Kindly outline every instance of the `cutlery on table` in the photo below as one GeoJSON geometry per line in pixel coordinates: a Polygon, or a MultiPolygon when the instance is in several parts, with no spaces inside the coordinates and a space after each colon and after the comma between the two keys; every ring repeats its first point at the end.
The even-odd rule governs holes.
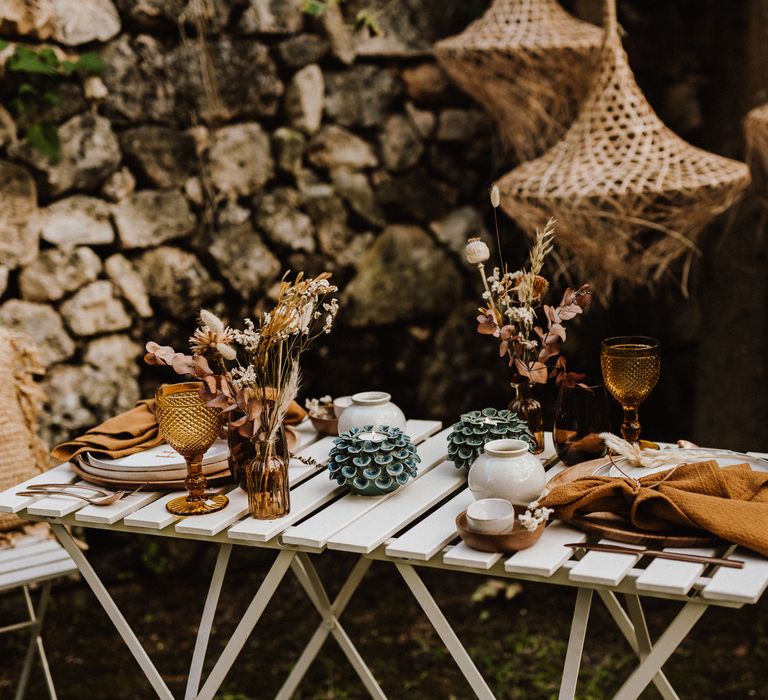
{"type": "Polygon", "coordinates": [[[744,561],[699,555],[686,554],[646,548],[636,548],[607,544],[570,543],[565,545],[573,549],[583,549],[589,551],[593,551],[632,555],[637,556],[648,556],[665,559],[694,563],[719,565],[725,567],[743,569],[744,561]]]}
{"type": "Polygon", "coordinates": [[[109,490],[83,483],[73,484],[51,483],[49,484],[31,484],[25,487],[27,491],[35,491],[62,490],[70,489],[79,490],[88,490],[105,495],[110,495],[115,492],[109,490]]]}
{"type": "MultiPolygon", "coordinates": [[[[66,485],[55,488],[37,488],[24,491],[17,492],[16,495],[23,496],[41,496],[60,495],[79,499],[84,501],[91,505],[98,506],[105,506],[113,504],[125,497],[137,493],[145,484],[140,484],[137,488],[130,492],[123,490],[112,492],[97,491],[105,495],[99,496],[87,496],[82,494],[76,493],[74,489],[85,488],[78,485],[74,485],[67,488],[66,485]]],[[[39,487],[43,485],[36,485],[39,487]]]]}

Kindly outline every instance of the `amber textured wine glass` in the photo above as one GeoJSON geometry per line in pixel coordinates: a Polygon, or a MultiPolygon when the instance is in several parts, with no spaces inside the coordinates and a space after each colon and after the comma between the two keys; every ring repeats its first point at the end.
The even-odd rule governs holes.
{"type": "Polygon", "coordinates": [[[660,370],[660,360],[659,341],[654,338],[642,336],[623,336],[604,339],[601,346],[601,368],[605,384],[609,392],[622,406],[624,413],[624,418],[621,430],[624,439],[630,442],[639,442],[641,426],[638,417],[639,406],[649,395],[658,382],[660,370]]]}
{"type": "Polygon", "coordinates": [[[202,458],[219,434],[221,419],[221,410],[206,406],[199,394],[202,383],[197,382],[161,386],[157,391],[155,411],[160,432],[167,443],[183,457],[187,464],[187,475],[185,482],[188,494],[169,501],[166,506],[167,510],[176,515],[194,515],[218,511],[228,504],[227,496],[206,494],[207,481],[202,469],[202,458]]]}

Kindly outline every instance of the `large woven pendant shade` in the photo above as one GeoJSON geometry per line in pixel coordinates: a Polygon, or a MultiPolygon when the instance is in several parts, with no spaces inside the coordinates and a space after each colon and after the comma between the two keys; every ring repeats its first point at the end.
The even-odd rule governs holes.
{"type": "Polygon", "coordinates": [[[436,56],[452,78],[461,88],[478,101],[499,124],[500,133],[519,162],[538,156],[557,141],[573,119],[594,77],[594,67],[604,34],[597,26],[573,18],[554,0],[496,0],[483,17],[473,23],[461,34],[438,42],[435,46],[436,56]]]}
{"type": "Polygon", "coordinates": [[[684,284],[697,237],[712,218],[736,202],[751,180],[747,165],[699,149],[682,140],[661,122],[636,84],[617,32],[615,5],[609,0],[606,16],[607,33],[598,76],[592,90],[565,136],[540,158],[521,165],[499,180],[503,207],[525,230],[533,231],[553,215],[558,219],[558,241],[570,253],[576,272],[608,296],[616,279],[643,286],[659,280],[675,260],[688,255],[682,270],[684,284]]]}
{"type": "Polygon", "coordinates": [[[768,173],[768,104],[764,104],[751,110],[747,115],[744,121],[744,128],[748,151],[750,158],[754,156],[758,157],[764,170],[768,173]]]}

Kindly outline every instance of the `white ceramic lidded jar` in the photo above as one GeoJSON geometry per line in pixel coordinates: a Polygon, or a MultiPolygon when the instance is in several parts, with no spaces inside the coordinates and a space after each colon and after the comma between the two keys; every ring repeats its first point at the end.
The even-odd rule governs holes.
{"type": "Polygon", "coordinates": [[[527,504],[537,499],[545,488],[546,478],[543,466],[539,459],[530,453],[528,444],[522,440],[512,439],[501,439],[488,442],[484,447],[484,454],[480,455],[471,466],[468,477],[469,488],[477,500],[489,498],[503,498],[514,504],[527,504]]]}
{"type": "Polygon", "coordinates": [[[382,426],[395,427],[405,432],[406,420],[401,409],[391,402],[391,395],[385,392],[369,391],[352,395],[352,404],[344,410],[339,418],[338,429],[339,434],[345,432],[351,428],[358,427],[373,426],[374,428],[382,426]]]}

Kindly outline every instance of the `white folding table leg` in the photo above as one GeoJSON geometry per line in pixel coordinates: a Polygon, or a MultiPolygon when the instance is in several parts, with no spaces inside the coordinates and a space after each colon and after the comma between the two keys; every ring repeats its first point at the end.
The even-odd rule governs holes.
{"type": "Polygon", "coordinates": [[[674,652],[709,606],[705,603],[691,601],[685,604],[680,612],[659,639],[645,658],[625,682],[614,697],[614,700],[636,700],[669,658],[674,652]]]}
{"type": "Polygon", "coordinates": [[[218,553],[203,612],[198,630],[185,693],[184,700],[192,700],[196,697],[199,687],[211,630],[223,582],[226,572],[233,545],[228,543],[222,543],[219,547],[218,553]]]}
{"type": "MultiPolygon", "coordinates": [[[[614,621],[636,655],[642,661],[647,655],[652,647],[652,645],[638,596],[625,595],[632,617],[628,616],[618,601],[614,593],[610,591],[600,590],[599,594],[614,621]],[[634,602],[629,604],[629,598],[637,599],[637,609],[634,602]]],[[[679,697],[674,690],[662,671],[658,672],[653,681],[659,692],[665,700],[679,700],[679,697]]]]}
{"type": "Polygon", "coordinates": [[[369,668],[342,626],[338,618],[362,579],[371,562],[361,557],[342,588],[336,601],[332,604],[312,562],[305,553],[300,553],[293,563],[293,568],[297,578],[323,619],[323,623],[317,631],[323,630],[322,637],[316,632],[307,648],[311,650],[307,655],[303,653],[277,697],[290,697],[291,691],[289,683],[295,687],[303,676],[329,633],[333,635],[340,647],[371,696],[377,700],[386,700],[386,697],[369,668]],[[282,695],[285,691],[289,695],[282,695]]]}
{"type": "Polygon", "coordinates": [[[407,564],[394,563],[398,570],[429,620],[475,693],[480,700],[494,700],[494,695],[440,609],[423,582],[413,567],[407,564]]]}
{"type": "Polygon", "coordinates": [[[20,700],[24,697],[34,657],[35,651],[38,653],[46,682],[48,693],[51,700],[56,700],[56,694],[41,637],[40,632],[50,596],[51,582],[47,581],[43,588],[37,610],[35,610],[27,584],[22,587],[30,620],[31,636],[14,700],[20,700]]]}
{"type": "Polygon", "coordinates": [[[144,674],[161,700],[173,700],[173,696],[133,631],[125,619],[104,585],[66,528],[60,524],[51,524],[51,528],[57,538],[73,560],[83,576],[141,668],[144,674]]]}
{"type": "Polygon", "coordinates": [[[296,553],[282,549],[278,555],[219,658],[198,695],[196,700],[212,700],[275,592],[279,584],[287,572],[296,553]]]}
{"type": "Polygon", "coordinates": [[[573,700],[575,695],[589,616],[593,592],[590,588],[579,588],[577,594],[567,650],[566,655],[558,700],[573,700]]]}

